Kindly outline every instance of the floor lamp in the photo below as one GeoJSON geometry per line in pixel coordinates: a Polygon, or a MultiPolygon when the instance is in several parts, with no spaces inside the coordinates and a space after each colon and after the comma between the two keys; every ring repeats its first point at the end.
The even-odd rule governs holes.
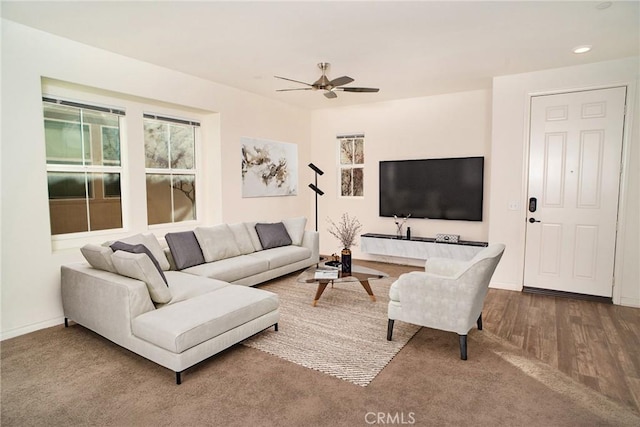
{"type": "Polygon", "coordinates": [[[315,231],[318,232],[318,196],[321,196],[325,193],[317,187],[317,179],[318,175],[322,175],[325,173],[311,162],[308,166],[315,172],[315,184],[313,183],[309,184],[309,186],[315,193],[315,220],[316,218],[315,227],[315,231]]]}

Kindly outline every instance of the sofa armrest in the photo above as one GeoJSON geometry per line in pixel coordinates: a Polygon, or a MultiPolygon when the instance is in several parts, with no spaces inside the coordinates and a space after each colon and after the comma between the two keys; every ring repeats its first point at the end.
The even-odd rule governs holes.
{"type": "Polygon", "coordinates": [[[315,264],[319,262],[319,232],[306,230],[305,231],[302,242],[302,247],[305,247],[311,250],[311,258],[315,264]]]}
{"type": "Polygon", "coordinates": [[[82,325],[119,344],[123,343],[131,334],[131,320],[141,314],[155,309],[144,282],[109,272],[95,269],[84,263],[61,265],[61,287],[64,316],[82,325]]]}

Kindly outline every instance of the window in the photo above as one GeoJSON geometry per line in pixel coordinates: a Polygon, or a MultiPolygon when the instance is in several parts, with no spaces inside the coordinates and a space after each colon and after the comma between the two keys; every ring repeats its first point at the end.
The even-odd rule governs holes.
{"type": "Polygon", "coordinates": [[[145,114],[144,121],[145,156],[148,224],[160,224],[196,220],[196,139],[199,123],[190,121],[161,117],[145,114]]]}
{"type": "Polygon", "coordinates": [[[340,195],[344,197],[364,197],[364,135],[347,135],[345,136],[338,136],[340,182],[340,195]]]}
{"type": "Polygon", "coordinates": [[[44,97],[43,103],[51,234],[55,235],[122,228],[120,129],[120,121],[125,113],[119,110],[70,102],[44,97]]]}

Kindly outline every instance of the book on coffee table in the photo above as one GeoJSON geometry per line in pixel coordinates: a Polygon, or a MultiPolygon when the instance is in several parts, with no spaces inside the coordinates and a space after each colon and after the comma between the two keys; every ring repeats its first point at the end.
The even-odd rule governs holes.
{"type": "Polygon", "coordinates": [[[315,271],[314,275],[314,279],[325,279],[323,280],[337,279],[339,271],[336,269],[331,269],[321,270],[319,269],[315,271]]]}

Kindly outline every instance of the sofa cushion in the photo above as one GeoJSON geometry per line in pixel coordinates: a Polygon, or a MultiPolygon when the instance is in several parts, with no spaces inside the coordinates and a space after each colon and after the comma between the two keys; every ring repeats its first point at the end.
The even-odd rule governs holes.
{"type": "Polygon", "coordinates": [[[221,224],[211,227],[196,227],[194,231],[196,237],[201,247],[204,258],[207,263],[241,255],[240,251],[235,241],[235,237],[227,224],[221,224]]]}
{"type": "Polygon", "coordinates": [[[287,265],[309,258],[311,255],[311,250],[305,247],[301,247],[293,245],[284,246],[258,252],[248,255],[255,258],[268,261],[269,269],[273,269],[287,265]]]}
{"type": "Polygon", "coordinates": [[[116,251],[112,256],[112,260],[117,272],[121,275],[129,277],[143,281],[147,286],[151,300],[156,303],[168,303],[171,299],[171,293],[154,265],[148,255],[141,253],[140,254],[121,251],[116,251]]]}
{"type": "MultiPolygon", "coordinates": [[[[205,277],[195,276],[194,275],[178,271],[169,271],[165,274],[169,283],[169,288],[172,298],[167,304],[172,304],[208,293],[230,285],[229,283],[222,281],[205,277]]],[[[159,308],[161,305],[155,305],[159,308]]]]}
{"type": "Polygon", "coordinates": [[[113,250],[109,247],[93,244],[87,244],[80,249],[84,257],[91,266],[96,269],[117,273],[117,271],[111,259],[113,252],[113,250]]]}
{"type": "Polygon", "coordinates": [[[231,282],[269,270],[269,264],[268,260],[256,258],[251,255],[241,255],[239,256],[214,262],[191,267],[181,271],[191,274],[231,282]]]}
{"type": "Polygon", "coordinates": [[[280,223],[256,223],[255,228],[257,233],[263,250],[283,246],[291,245],[292,241],[283,223],[279,222],[280,223]]]}
{"type": "Polygon", "coordinates": [[[237,223],[235,224],[230,224],[229,226],[235,238],[236,243],[239,249],[241,254],[248,254],[256,251],[254,246],[250,235],[244,223],[237,223]]]}
{"type": "Polygon", "coordinates": [[[171,253],[176,269],[179,270],[204,263],[205,261],[203,254],[197,239],[193,231],[187,231],[183,232],[166,233],[165,238],[170,249],[171,253]]]}
{"type": "Polygon", "coordinates": [[[135,336],[174,353],[178,354],[241,325],[278,309],[279,303],[278,296],[274,293],[254,288],[237,285],[229,285],[218,290],[184,301],[179,304],[168,305],[158,309],[143,314],[135,318],[132,322],[132,331],[135,336]]]}
{"type": "Polygon", "coordinates": [[[292,241],[293,245],[301,246],[305,231],[307,221],[306,217],[299,217],[286,219],[282,221],[292,241]]]}
{"type": "MultiPolygon", "coordinates": [[[[158,262],[162,270],[166,271],[170,269],[170,265],[164,254],[164,251],[155,235],[150,233],[145,234],[138,234],[122,239],[118,239],[119,241],[134,245],[137,244],[142,244],[149,249],[154,256],[158,262]]],[[[114,242],[109,242],[104,246],[109,246],[114,242]]]]}
{"type": "Polygon", "coordinates": [[[256,251],[259,251],[263,249],[258,236],[255,226],[258,223],[254,221],[255,222],[245,222],[244,224],[249,234],[254,247],[256,251]]]}

